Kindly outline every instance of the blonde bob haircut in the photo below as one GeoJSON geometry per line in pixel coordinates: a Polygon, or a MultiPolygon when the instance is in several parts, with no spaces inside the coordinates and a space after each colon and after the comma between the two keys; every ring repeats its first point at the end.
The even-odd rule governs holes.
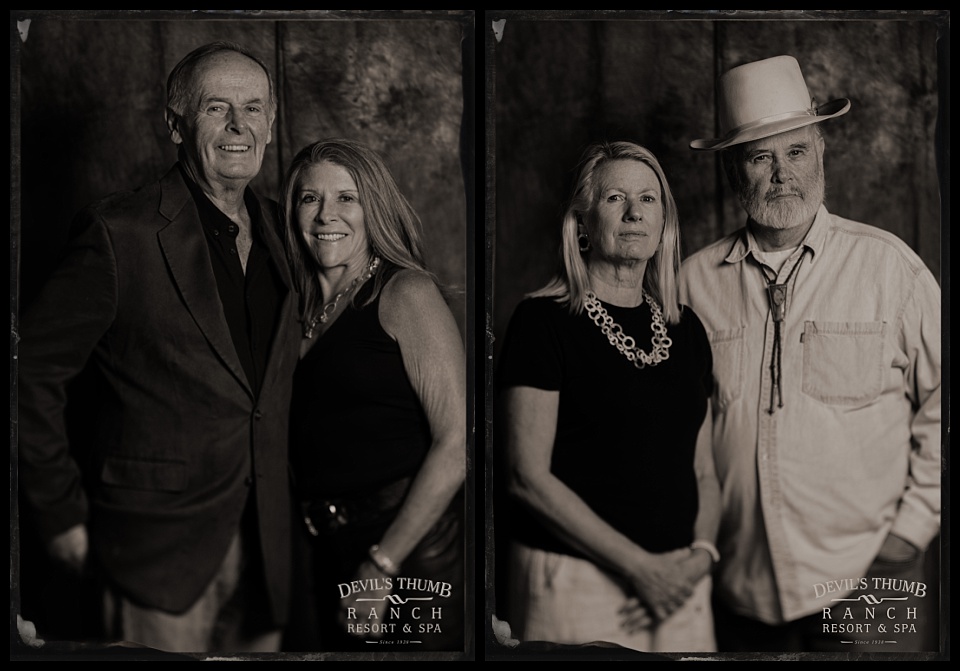
{"type": "Polygon", "coordinates": [[[598,170],[605,163],[616,160],[635,160],[644,163],[653,170],[659,180],[665,221],[661,240],[654,255],[647,263],[642,287],[662,306],[664,317],[669,324],[679,323],[680,311],[677,279],[680,266],[680,243],[677,207],[663,170],[655,156],[647,149],[637,144],[625,141],[609,142],[604,141],[592,144],[586,148],[578,165],[578,174],[573,193],[562,220],[562,236],[558,271],[546,286],[530,294],[529,297],[553,297],[559,302],[568,304],[573,314],[579,314],[584,308],[585,296],[590,287],[587,265],[591,251],[580,252],[578,240],[578,222],[590,217],[599,199],[598,170]]]}

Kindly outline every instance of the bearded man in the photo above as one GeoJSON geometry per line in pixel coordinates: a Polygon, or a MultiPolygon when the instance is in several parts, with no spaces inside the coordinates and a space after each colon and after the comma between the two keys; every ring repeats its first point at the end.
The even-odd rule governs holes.
{"type": "Polygon", "coordinates": [[[899,601],[880,605],[882,611],[911,595],[882,587],[901,586],[931,585],[923,576],[923,553],[940,528],[941,356],[941,288],[921,259],[901,240],[886,231],[835,216],[824,207],[824,140],[817,124],[847,113],[851,102],[844,98],[818,106],[813,103],[796,60],[785,55],[735,67],[720,78],[720,138],[691,141],[693,150],[721,152],[728,179],[748,217],[745,227],[689,257],[681,269],[681,301],[696,310],[708,332],[714,358],[713,442],[723,504],[714,605],[720,651],[892,650],[858,643],[896,639],[898,652],[917,645],[917,634],[879,635],[873,626],[853,632],[842,626],[844,610],[863,593],[899,601]]]}

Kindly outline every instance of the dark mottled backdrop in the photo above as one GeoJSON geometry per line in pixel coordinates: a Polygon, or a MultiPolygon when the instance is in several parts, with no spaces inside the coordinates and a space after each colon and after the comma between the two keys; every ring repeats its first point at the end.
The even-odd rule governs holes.
{"type": "Polygon", "coordinates": [[[833,213],[895,232],[916,250],[939,279],[940,273],[940,211],[935,156],[935,137],[938,107],[937,28],[933,21],[740,21],[676,20],[536,21],[507,19],[501,43],[494,40],[496,194],[493,334],[501,337],[511,312],[524,293],[542,286],[557,265],[560,217],[571,186],[573,169],[585,144],[598,139],[631,139],[650,148],[662,163],[678,204],[684,255],[743,225],[744,217],[721,172],[716,153],[690,151],[690,139],[716,136],[715,83],[718,74],[742,63],[782,54],[794,55],[799,61],[812,96],[822,102],[845,96],[853,102],[849,114],[821,125],[826,137],[827,205],[833,213]]]}
{"type": "MultiPolygon", "coordinates": [[[[465,329],[467,212],[460,143],[465,90],[461,40],[469,26],[461,14],[412,14],[409,18],[357,20],[355,13],[338,20],[89,20],[34,17],[26,41],[19,46],[22,179],[22,256],[21,303],[28,303],[42,279],[49,273],[66,238],[70,218],[82,206],[113,191],[134,188],[160,178],[176,159],[176,151],[163,122],[167,73],[190,50],[213,40],[232,40],[248,46],[268,64],[278,85],[279,110],[261,174],[252,185],[262,193],[275,199],[286,166],[300,147],[324,137],[339,136],[362,140],[384,155],[402,190],[423,219],[428,262],[444,283],[457,290],[450,301],[462,333],[465,329]]],[[[475,82],[471,71],[465,81],[471,88],[475,82]]]]}
{"type": "Polygon", "coordinates": [[[487,140],[496,162],[489,167],[487,226],[491,235],[488,322],[493,367],[509,317],[523,294],[543,286],[557,267],[561,217],[581,151],[588,142],[603,139],[631,139],[650,148],[662,163],[678,204],[684,257],[743,224],[744,217],[721,172],[717,153],[692,152],[687,145],[694,138],[716,137],[715,82],[720,73],[743,63],[783,54],[797,57],[813,97],[822,102],[845,96],[853,101],[847,115],[821,125],[826,139],[827,206],[834,213],[897,233],[919,254],[939,280],[941,276],[941,215],[936,156],[938,112],[947,98],[938,98],[938,75],[937,31],[945,22],[919,12],[857,13],[833,14],[807,14],[803,20],[786,20],[790,13],[769,12],[705,14],[546,11],[486,14],[484,28],[487,63],[487,140]]]}
{"type": "MultiPolygon", "coordinates": [[[[263,194],[275,199],[287,164],[302,146],[324,137],[339,136],[361,140],[383,154],[404,193],[423,220],[427,262],[450,291],[448,299],[464,338],[470,343],[472,316],[467,314],[475,174],[473,12],[306,12],[282,14],[235,12],[128,12],[121,14],[89,10],[11,12],[11,83],[13,122],[11,235],[12,279],[19,259],[19,310],[26,308],[61,256],[72,216],[87,203],[116,191],[136,188],[162,177],[178,156],[164,124],[167,74],[192,49],[217,39],[244,43],[268,64],[278,88],[279,109],[261,173],[252,185],[263,194]]],[[[11,546],[23,551],[12,555],[11,600],[50,639],[80,639],[96,632],[94,610],[86,611],[96,588],[50,569],[28,530],[11,525],[11,546]]],[[[90,419],[84,376],[72,387],[67,416],[75,444],[82,444],[90,419]]],[[[15,488],[11,502],[11,522],[16,518],[15,488]]]]}

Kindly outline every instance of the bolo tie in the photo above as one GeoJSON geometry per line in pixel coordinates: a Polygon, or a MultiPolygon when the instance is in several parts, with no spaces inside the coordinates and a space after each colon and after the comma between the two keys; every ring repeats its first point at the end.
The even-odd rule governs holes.
{"type": "Polygon", "coordinates": [[[794,265],[788,274],[783,283],[776,283],[776,276],[772,279],[767,278],[766,267],[761,264],[761,269],[768,284],[767,289],[767,294],[774,325],[774,342],[770,365],[771,381],[770,407],[768,411],[771,415],[775,413],[775,395],[778,409],[783,407],[782,386],[782,327],[785,317],[788,285],[802,263],[804,258],[801,252],[801,257],[794,265]]]}

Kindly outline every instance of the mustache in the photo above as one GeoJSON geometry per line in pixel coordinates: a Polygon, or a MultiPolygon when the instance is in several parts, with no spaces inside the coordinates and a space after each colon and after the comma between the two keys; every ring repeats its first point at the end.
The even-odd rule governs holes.
{"type": "Polygon", "coordinates": [[[802,198],[806,198],[803,191],[795,189],[771,189],[764,194],[764,198],[769,201],[783,196],[794,196],[802,198]]]}

